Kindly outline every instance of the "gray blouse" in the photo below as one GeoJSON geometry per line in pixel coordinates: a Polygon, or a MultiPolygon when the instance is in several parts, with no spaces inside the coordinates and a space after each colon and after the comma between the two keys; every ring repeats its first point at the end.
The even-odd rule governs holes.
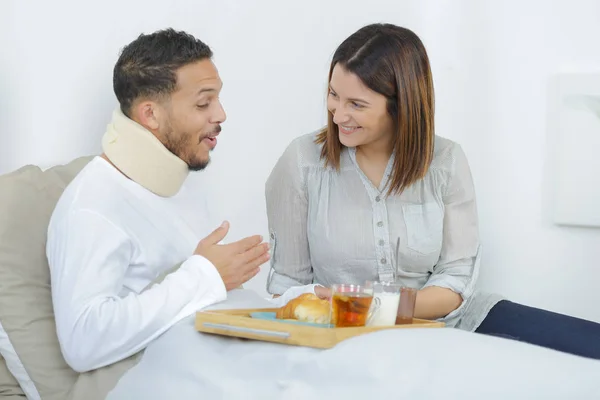
{"type": "Polygon", "coordinates": [[[266,183],[266,199],[272,256],[267,291],[272,294],[281,294],[291,287],[316,283],[327,286],[337,283],[363,284],[365,280],[391,280],[397,264],[398,278],[405,286],[419,289],[430,286],[448,288],[460,294],[464,300],[459,308],[440,320],[449,326],[471,331],[476,329],[490,310],[502,297],[477,291],[476,287],[481,255],[475,194],[470,170],[466,157],[459,145],[447,139],[436,137],[433,161],[426,175],[399,195],[385,196],[394,156],[389,161],[380,187],[375,187],[357,165],[354,148],[345,148],[341,154],[340,171],[325,167],[320,157],[320,145],[314,144],[315,132],[295,139],[277,162],[266,183]],[[395,259],[398,237],[400,245],[395,259]]]}

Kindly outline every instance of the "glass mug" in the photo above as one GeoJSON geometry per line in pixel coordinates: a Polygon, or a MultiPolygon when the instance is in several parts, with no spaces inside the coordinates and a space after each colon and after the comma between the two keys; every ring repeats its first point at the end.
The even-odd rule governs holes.
{"type": "Polygon", "coordinates": [[[374,299],[372,290],[370,290],[363,285],[345,284],[334,284],[331,288],[332,293],[331,298],[331,324],[337,327],[365,327],[375,312],[379,309],[380,303],[378,299],[374,299]]]}
{"type": "Polygon", "coordinates": [[[392,326],[396,324],[398,309],[400,302],[402,284],[391,282],[366,281],[365,287],[373,294],[374,299],[379,299],[379,306],[377,310],[373,310],[371,319],[368,321],[367,326],[392,326]]]}

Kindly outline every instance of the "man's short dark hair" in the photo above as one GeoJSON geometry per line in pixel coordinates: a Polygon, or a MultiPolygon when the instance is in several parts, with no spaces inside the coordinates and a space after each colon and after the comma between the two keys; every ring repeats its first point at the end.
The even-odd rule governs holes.
{"type": "Polygon", "coordinates": [[[149,34],[143,34],[124,48],[114,68],[113,75],[113,88],[123,113],[129,116],[134,101],[139,98],[157,98],[170,94],[175,90],[177,82],[176,71],[185,65],[206,59],[212,58],[212,50],[206,44],[187,33],[170,28],[149,34]]]}

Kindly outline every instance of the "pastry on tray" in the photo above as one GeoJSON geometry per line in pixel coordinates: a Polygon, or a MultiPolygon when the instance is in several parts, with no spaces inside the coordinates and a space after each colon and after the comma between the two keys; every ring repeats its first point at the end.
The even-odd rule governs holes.
{"type": "Polygon", "coordinates": [[[330,305],[329,301],[321,299],[313,293],[305,293],[291,300],[284,306],[278,309],[276,313],[276,319],[291,319],[306,322],[324,324],[329,323],[330,315],[330,305]]]}

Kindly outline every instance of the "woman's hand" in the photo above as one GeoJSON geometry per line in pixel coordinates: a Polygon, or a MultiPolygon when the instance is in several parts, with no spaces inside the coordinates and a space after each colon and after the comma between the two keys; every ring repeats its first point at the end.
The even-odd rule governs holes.
{"type": "Polygon", "coordinates": [[[319,298],[329,300],[331,297],[331,289],[319,285],[314,287],[314,291],[315,293],[319,298]]]}

